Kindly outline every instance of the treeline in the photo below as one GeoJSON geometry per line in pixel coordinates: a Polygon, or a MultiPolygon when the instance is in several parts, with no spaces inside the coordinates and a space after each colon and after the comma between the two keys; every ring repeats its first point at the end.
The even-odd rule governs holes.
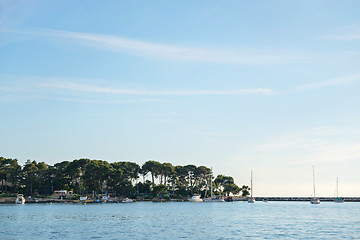
{"type": "MultiPolygon", "coordinates": [[[[23,167],[19,165],[17,159],[12,159],[0,157],[0,169],[1,191],[4,193],[22,193],[26,195],[36,195],[43,194],[47,191],[51,193],[55,190],[70,190],[78,194],[104,193],[107,192],[114,196],[132,197],[145,196],[170,196],[174,198],[182,198],[193,195],[195,193],[201,193],[203,197],[210,195],[210,181],[211,169],[207,167],[203,166],[188,165],[184,166],[174,166],[170,163],[162,163],[150,160],[146,162],[141,166],[135,163],[122,161],[111,163],[101,160],[80,159],[71,161],[63,161],[52,166],[45,163],[28,160],[23,167]]],[[[214,194],[222,195],[237,194],[241,193],[244,196],[248,195],[250,190],[248,186],[238,187],[231,176],[218,175],[216,178],[212,177],[214,194]]]]}

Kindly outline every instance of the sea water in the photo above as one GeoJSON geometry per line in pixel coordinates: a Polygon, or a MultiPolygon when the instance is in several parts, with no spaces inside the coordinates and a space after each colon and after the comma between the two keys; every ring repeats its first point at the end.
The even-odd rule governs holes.
{"type": "Polygon", "coordinates": [[[319,205],[312,205],[308,202],[258,202],[251,204],[244,202],[223,203],[219,202],[209,203],[169,202],[139,202],[133,203],[77,204],[66,203],[42,204],[27,204],[23,205],[5,204],[0,204],[0,239],[4,240],[11,239],[157,239],[360,239],[360,203],[346,203],[338,204],[330,202],[323,202],[319,205]]]}

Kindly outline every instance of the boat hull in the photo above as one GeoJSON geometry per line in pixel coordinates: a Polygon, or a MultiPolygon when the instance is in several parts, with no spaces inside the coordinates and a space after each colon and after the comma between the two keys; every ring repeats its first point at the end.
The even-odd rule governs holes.
{"type": "Polygon", "coordinates": [[[334,201],[334,203],[343,203],[344,201],[344,199],[340,198],[335,198],[334,201]]]}
{"type": "Polygon", "coordinates": [[[320,204],[320,200],[318,199],[313,199],[309,202],[312,204],[320,204]]]}
{"type": "Polygon", "coordinates": [[[201,197],[196,195],[188,199],[189,202],[202,202],[204,201],[200,198],[201,197]]]}
{"type": "Polygon", "coordinates": [[[16,199],[15,202],[17,204],[24,204],[25,203],[25,199],[22,194],[19,194],[16,199]]]}
{"type": "Polygon", "coordinates": [[[202,200],[205,202],[224,202],[226,201],[222,198],[206,198],[202,200]]]}

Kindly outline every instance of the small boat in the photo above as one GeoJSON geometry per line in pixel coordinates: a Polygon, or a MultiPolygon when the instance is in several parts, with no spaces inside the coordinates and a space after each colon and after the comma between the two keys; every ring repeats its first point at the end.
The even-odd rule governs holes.
{"type": "Polygon", "coordinates": [[[262,201],[267,203],[268,202],[268,198],[263,198],[263,200],[262,201]]]}
{"type": "Polygon", "coordinates": [[[80,196],[80,201],[84,201],[88,200],[88,197],[86,196],[80,196]]]}
{"type": "Polygon", "coordinates": [[[320,204],[320,199],[318,198],[314,198],[312,199],[311,199],[310,203],[313,204],[320,204]]]}
{"type": "Polygon", "coordinates": [[[109,197],[107,196],[102,196],[101,201],[104,202],[108,202],[109,201],[109,197]]]}
{"type": "Polygon", "coordinates": [[[24,199],[23,194],[18,194],[16,199],[15,202],[17,204],[24,204],[25,202],[25,197],[24,199]]]}
{"type": "Polygon", "coordinates": [[[320,199],[318,198],[316,198],[315,191],[315,178],[314,169],[314,165],[313,168],[313,184],[314,192],[314,196],[311,200],[310,203],[313,204],[320,204],[320,199]]]}
{"type": "Polygon", "coordinates": [[[123,203],[131,203],[134,201],[132,199],[126,198],[121,201],[123,203]]]}
{"type": "Polygon", "coordinates": [[[198,194],[196,194],[187,200],[190,202],[203,202],[203,200],[202,200],[200,195],[198,194]]]}
{"type": "Polygon", "coordinates": [[[253,173],[251,170],[251,186],[250,190],[251,194],[250,193],[250,198],[248,198],[248,203],[255,203],[255,198],[253,196],[253,173]]]}
{"type": "Polygon", "coordinates": [[[203,201],[206,202],[225,202],[224,198],[220,196],[212,196],[214,197],[204,198],[203,201]]]}
{"type": "Polygon", "coordinates": [[[344,199],[338,196],[338,178],[337,176],[336,185],[336,191],[335,189],[336,193],[336,198],[334,198],[334,203],[343,203],[344,201],[344,199]]]}
{"type": "Polygon", "coordinates": [[[225,202],[233,202],[234,200],[232,199],[234,198],[230,196],[225,198],[225,202]]]}
{"type": "Polygon", "coordinates": [[[343,203],[344,201],[344,199],[340,197],[338,197],[334,199],[334,203],[343,203]]]}

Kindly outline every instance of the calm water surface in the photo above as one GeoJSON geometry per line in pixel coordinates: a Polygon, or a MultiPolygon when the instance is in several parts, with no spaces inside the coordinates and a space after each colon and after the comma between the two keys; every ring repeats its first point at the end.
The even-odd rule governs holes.
{"type": "Polygon", "coordinates": [[[27,204],[23,205],[9,204],[0,204],[0,239],[93,239],[360,239],[360,203],[346,203],[340,204],[330,203],[322,203],[318,205],[312,205],[306,202],[276,202],[248,204],[247,202],[221,203],[204,203],[170,202],[158,203],[144,202],[127,204],[118,203],[98,204],[27,204]]]}

